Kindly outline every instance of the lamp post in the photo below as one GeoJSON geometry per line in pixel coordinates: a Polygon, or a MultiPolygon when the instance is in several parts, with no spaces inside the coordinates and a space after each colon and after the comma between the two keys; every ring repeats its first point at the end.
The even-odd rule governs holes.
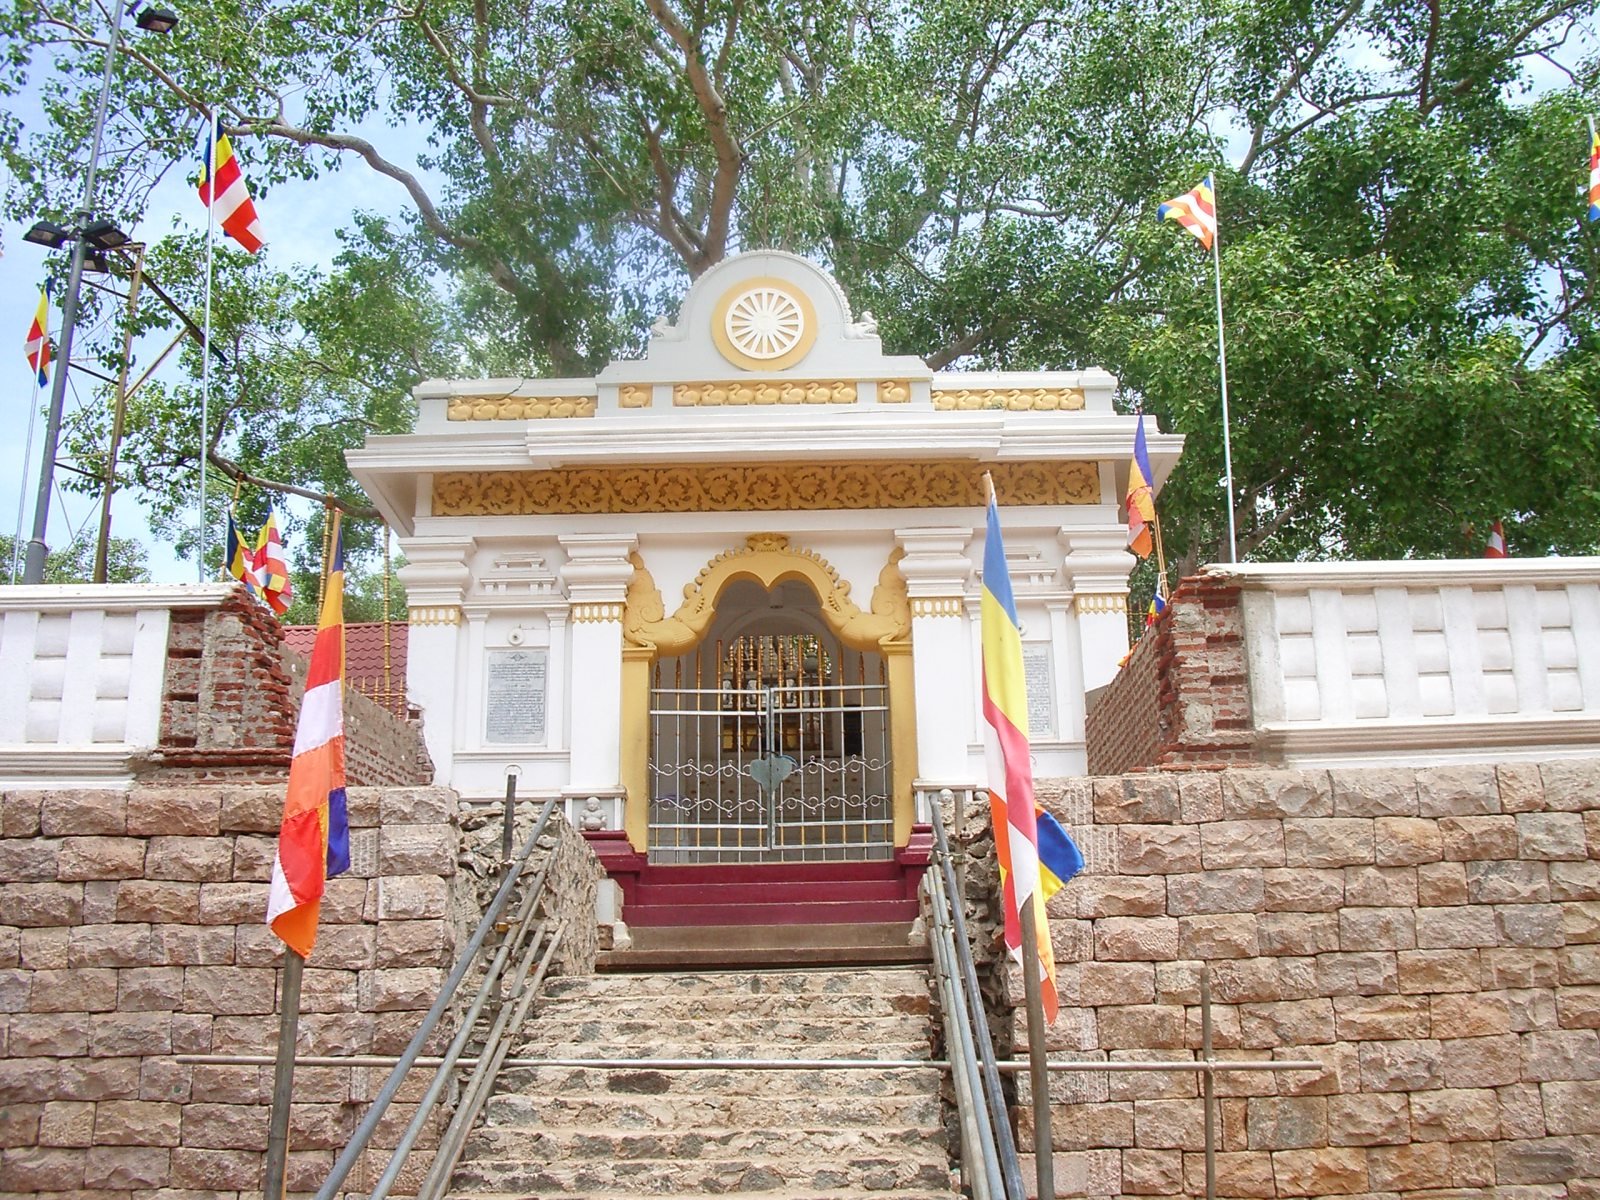
{"type": "MultiPolygon", "coordinates": [[[[121,25],[125,10],[124,0],[114,0],[108,37],[102,86],[96,111],[82,202],[75,215],[75,227],[70,230],[40,222],[24,240],[60,247],[69,236],[73,242],[68,279],[64,295],[57,371],[52,385],[39,486],[35,506],[32,535],[27,545],[23,584],[43,583],[47,551],[46,536],[55,465],[83,271],[90,246],[97,250],[112,249],[130,240],[110,220],[94,220],[96,173],[101,150],[121,25]]],[[[163,9],[147,9],[136,18],[140,27],[155,32],[167,32],[176,25],[177,17],[163,9]]]]}

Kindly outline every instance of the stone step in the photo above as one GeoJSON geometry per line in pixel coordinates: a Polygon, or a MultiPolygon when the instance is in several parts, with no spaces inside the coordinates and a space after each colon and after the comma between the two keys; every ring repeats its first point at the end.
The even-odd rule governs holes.
{"type": "Polygon", "coordinates": [[[720,971],[666,972],[557,977],[546,982],[540,995],[555,998],[590,996],[608,1001],[624,995],[642,999],[660,995],[718,995],[735,993],[805,995],[928,993],[928,978],[926,969],[891,967],[858,969],[846,971],[766,970],[741,969],[720,971]]]}
{"type": "Polygon", "coordinates": [[[530,1042],[514,1049],[515,1057],[567,1060],[671,1059],[678,1060],[723,1059],[779,1060],[786,1062],[803,1062],[809,1060],[925,1060],[931,1057],[927,1036],[894,1040],[863,1041],[862,1037],[850,1037],[708,1043],[695,1040],[656,1042],[643,1035],[634,1043],[595,1040],[548,1043],[530,1042]]]}
{"type": "MultiPolygon", "coordinates": [[[[564,1039],[574,1039],[579,1046],[654,1046],[665,1043],[687,1043],[705,1046],[765,1046],[854,1041],[858,1048],[888,1042],[904,1042],[928,1039],[929,1021],[926,1015],[900,1014],[862,1017],[801,1014],[769,1017],[709,1016],[704,1020],[667,1017],[614,1018],[601,1014],[595,1019],[563,1022],[555,1027],[564,1039]]],[[[531,1039],[525,1044],[530,1052],[539,1053],[540,1043],[531,1039]]]]}
{"type": "MultiPolygon", "coordinates": [[[[707,995],[651,997],[647,1012],[651,1018],[674,1019],[803,1017],[807,1019],[880,1018],[900,1016],[928,1017],[933,1003],[925,989],[915,993],[886,992],[800,995],[788,994],[752,994],[731,989],[727,992],[707,995]]],[[[564,996],[536,1002],[540,1020],[559,1023],[598,1020],[595,999],[589,996],[564,996]]]]}
{"type": "Polygon", "coordinates": [[[736,928],[750,926],[799,926],[813,928],[820,925],[879,924],[912,921],[920,910],[917,899],[835,900],[816,900],[761,902],[714,902],[698,899],[694,902],[657,901],[647,904],[630,903],[623,914],[630,928],[708,926],[736,928]]]}
{"type": "Polygon", "coordinates": [[[745,1159],[752,1158],[780,1159],[787,1164],[825,1165],[841,1158],[893,1157],[943,1165],[948,1161],[942,1129],[879,1125],[832,1128],[813,1121],[775,1128],[770,1122],[750,1127],[698,1126],[688,1122],[678,1129],[540,1128],[492,1126],[479,1130],[463,1156],[463,1164],[492,1164],[497,1168],[531,1170],[556,1160],[576,1163],[597,1160],[620,1162],[745,1159]]]}
{"type": "Polygon", "coordinates": [[[576,1096],[685,1097],[708,1095],[735,1097],[864,1097],[937,1095],[943,1072],[937,1068],[833,1070],[828,1069],[768,1070],[711,1069],[688,1071],[668,1071],[648,1069],[604,1069],[577,1067],[506,1067],[499,1076],[499,1094],[492,1104],[518,1093],[531,1097],[554,1095],[576,1096]]]}
{"type": "Polygon", "coordinates": [[[561,1128],[571,1126],[625,1130],[729,1127],[738,1128],[789,1128],[809,1123],[831,1128],[878,1126],[939,1130],[944,1113],[935,1087],[931,1089],[923,1072],[913,1072],[919,1086],[902,1093],[867,1094],[835,1082],[832,1095],[739,1095],[722,1090],[702,1094],[680,1091],[658,1095],[596,1092],[580,1094],[496,1095],[487,1103],[486,1119],[490,1128],[561,1128]]]}
{"type": "Polygon", "coordinates": [[[680,1194],[685,1191],[766,1193],[781,1188],[825,1189],[832,1195],[839,1189],[886,1191],[907,1187],[928,1190],[949,1190],[951,1183],[949,1167],[943,1152],[935,1160],[901,1153],[836,1156],[829,1160],[800,1160],[754,1156],[667,1161],[652,1159],[633,1161],[595,1160],[542,1163],[466,1163],[457,1168],[451,1192],[516,1192],[526,1195],[591,1195],[599,1190],[638,1194],[680,1194]]]}

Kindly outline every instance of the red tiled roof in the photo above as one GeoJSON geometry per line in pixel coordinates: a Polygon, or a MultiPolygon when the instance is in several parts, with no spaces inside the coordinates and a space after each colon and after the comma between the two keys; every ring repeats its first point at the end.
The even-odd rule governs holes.
{"type": "MultiPolygon", "coordinates": [[[[345,626],[346,648],[346,678],[349,685],[391,711],[403,713],[409,628],[406,622],[392,622],[388,624],[391,696],[384,696],[384,622],[349,623],[345,626]]],[[[316,636],[316,626],[283,626],[285,646],[308,658],[316,636]]]]}

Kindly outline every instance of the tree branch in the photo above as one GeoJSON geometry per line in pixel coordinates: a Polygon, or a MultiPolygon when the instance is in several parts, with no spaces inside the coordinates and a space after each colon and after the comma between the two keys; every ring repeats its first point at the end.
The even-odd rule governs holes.
{"type": "Polygon", "coordinates": [[[292,495],[321,502],[326,506],[335,508],[353,518],[383,521],[382,514],[374,507],[354,504],[332,495],[253,475],[245,471],[236,463],[212,448],[207,455],[209,465],[214,466],[225,476],[235,482],[283,494],[292,495]]]}
{"type": "Polygon", "coordinates": [[[1348,0],[1346,6],[1322,32],[1313,39],[1308,54],[1296,57],[1294,69],[1282,80],[1265,107],[1252,132],[1251,142],[1239,169],[1241,176],[1247,177],[1263,146],[1264,135],[1275,114],[1332,45],[1343,28],[1363,7],[1365,0],[1348,0]]]}

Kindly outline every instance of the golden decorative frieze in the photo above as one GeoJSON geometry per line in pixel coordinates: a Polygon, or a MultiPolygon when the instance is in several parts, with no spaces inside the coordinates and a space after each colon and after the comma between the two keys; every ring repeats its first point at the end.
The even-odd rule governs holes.
{"type": "Polygon", "coordinates": [[[713,382],[679,383],[673,389],[674,405],[680,407],[746,406],[751,405],[852,404],[857,403],[857,384],[851,381],[726,381],[713,382]]]}
{"type": "Polygon", "coordinates": [[[408,609],[408,624],[414,626],[454,626],[461,624],[462,616],[460,608],[455,606],[420,606],[413,604],[408,609]]]}
{"type": "Polygon", "coordinates": [[[575,623],[621,622],[623,618],[624,604],[606,602],[604,603],[577,603],[572,606],[572,618],[575,623]]]}
{"type": "Polygon", "coordinates": [[[647,408],[653,405],[653,386],[648,384],[624,384],[618,388],[618,399],[619,407],[626,409],[647,408]]]}
{"type": "Polygon", "coordinates": [[[920,597],[911,599],[911,610],[913,617],[961,617],[964,613],[964,600],[959,597],[920,597]]]}
{"type": "Polygon", "coordinates": [[[460,396],[449,398],[446,418],[452,421],[519,420],[581,417],[594,417],[597,399],[593,396],[543,396],[497,395],[493,396],[460,396]]]}
{"type": "Polygon", "coordinates": [[[911,399],[911,385],[909,381],[903,380],[885,380],[879,382],[877,386],[877,397],[880,404],[897,404],[908,403],[911,399]]]}
{"type": "Polygon", "coordinates": [[[1100,500],[1098,465],[1081,461],[1025,461],[988,464],[964,460],[918,462],[775,463],[757,466],[737,465],[590,467],[537,471],[442,472],[434,476],[432,515],[443,516],[799,511],[944,508],[982,508],[986,502],[982,475],[991,471],[1001,505],[1095,504],[1100,500]]]}
{"type": "Polygon", "coordinates": [[[1126,594],[1100,594],[1077,594],[1074,600],[1077,613],[1120,613],[1125,614],[1128,610],[1126,594]]]}
{"type": "Polygon", "coordinates": [[[940,411],[1002,410],[1007,411],[1082,411],[1085,407],[1085,395],[1081,388],[1015,388],[935,389],[932,393],[933,407],[940,411]]]}

